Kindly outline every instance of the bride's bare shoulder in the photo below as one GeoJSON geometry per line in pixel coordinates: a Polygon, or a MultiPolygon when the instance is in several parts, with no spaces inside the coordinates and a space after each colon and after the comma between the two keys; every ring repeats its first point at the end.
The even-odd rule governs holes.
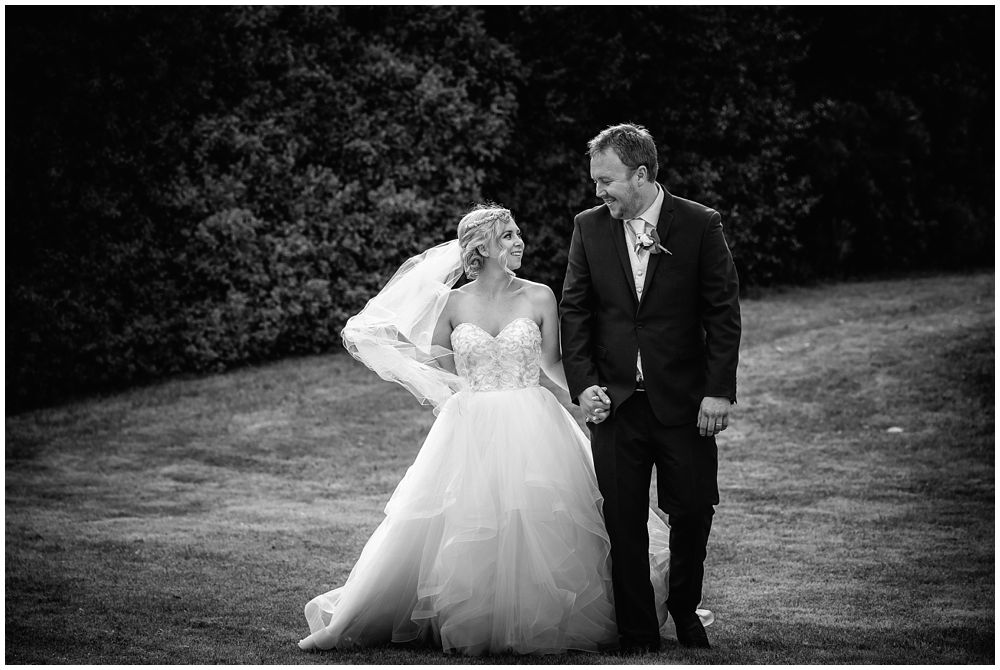
{"type": "Polygon", "coordinates": [[[448,296],[449,303],[460,302],[467,300],[473,296],[472,292],[469,288],[470,284],[464,284],[463,286],[450,289],[448,296]]]}
{"type": "Polygon", "coordinates": [[[545,284],[524,279],[519,278],[515,281],[521,282],[519,288],[524,291],[526,296],[533,302],[547,303],[555,299],[554,294],[551,288],[545,284]]]}
{"type": "Polygon", "coordinates": [[[472,292],[468,290],[468,284],[455,288],[449,291],[445,308],[449,314],[454,314],[456,310],[460,310],[462,306],[475,299],[472,292]]]}

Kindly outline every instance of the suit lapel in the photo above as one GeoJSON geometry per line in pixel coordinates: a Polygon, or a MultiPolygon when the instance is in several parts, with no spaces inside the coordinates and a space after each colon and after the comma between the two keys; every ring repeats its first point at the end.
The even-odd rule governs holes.
{"type": "Polygon", "coordinates": [[[633,277],[632,268],[625,239],[625,235],[622,221],[611,218],[608,213],[608,229],[612,238],[613,246],[615,247],[625,279],[629,287],[629,291],[633,298],[635,306],[638,306],[639,299],[635,289],[635,283],[633,277]]]}
{"type": "MultiPolygon", "coordinates": [[[[674,218],[674,208],[673,197],[661,183],[660,187],[663,189],[664,197],[656,227],[662,245],[669,249],[667,242],[668,234],[674,218]]],[[[647,270],[643,285],[642,298],[639,302],[639,309],[648,296],[654,276],[661,263],[661,258],[667,255],[661,251],[657,254],[651,254],[647,266],[647,270]]],[[[627,250],[626,252],[626,263],[628,263],[627,250]]],[[[631,277],[631,270],[629,265],[629,273],[631,277]]]]}

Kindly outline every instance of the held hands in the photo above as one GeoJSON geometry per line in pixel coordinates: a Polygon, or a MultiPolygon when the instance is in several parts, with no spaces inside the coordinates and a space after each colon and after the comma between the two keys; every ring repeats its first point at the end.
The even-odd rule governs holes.
{"type": "MultiPolygon", "coordinates": [[[[728,418],[731,402],[727,397],[705,397],[702,402],[699,410],[697,422],[700,436],[714,436],[726,429],[728,425],[728,418]]],[[[606,393],[606,387],[594,385],[584,390],[578,398],[579,404],[589,423],[599,424],[609,416],[611,402],[606,393]]]]}
{"type": "Polygon", "coordinates": [[[584,390],[578,397],[579,405],[584,412],[587,422],[596,424],[606,419],[610,410],[611,401],[606,392],[606,387],[602,387],[597,385],[594,385],[584,390]]]}
{"type": "Polygon", "coordinates": [[[728,418],[731,402],[727,397],[705,397],[702,402],[698,414],[697,423],[700,436],[714,436],[726,429],[728,425],[728,418]]]}

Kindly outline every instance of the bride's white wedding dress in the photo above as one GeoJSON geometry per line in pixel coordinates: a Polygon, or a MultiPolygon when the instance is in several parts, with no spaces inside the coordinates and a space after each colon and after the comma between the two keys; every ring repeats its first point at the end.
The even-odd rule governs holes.
{"type": "MultiPolygon", "coordinates": [[[[446,400],[421,449],[385,507],[385,519],[369,539],[344,586],[310,600],[304,611],[312,633],[298,644],[304,649],[324,649],[423,641],[457,653],[554,653],[570,650],[597,650],[617,645],[610,571],[609,544],[601,513],[602,500],[593,469],[589,440],[554,396],[539,384],[541,334],[534,320],[519,317],[494,337],[474,324],[463,323],[453,330],[452,343],[457,371],[469,386],[446,400]]],[[[669,556],[667,527],[651,511],[649,521],[651,574],[662,626],[666,619],[666,574],[669,556]]]]}

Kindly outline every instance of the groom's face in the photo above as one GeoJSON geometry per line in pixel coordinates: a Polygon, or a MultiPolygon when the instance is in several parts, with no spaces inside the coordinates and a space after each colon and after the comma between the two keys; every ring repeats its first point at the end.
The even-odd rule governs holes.
{"type": "Polygon", "coordinates": [[[608,207],[613,218],[625,220],[640,215],[641,200],[635,172],[624,164],[613,149],[608,149],[591,157],[590,175],[595,184],[595,193],[608,207]]]}

